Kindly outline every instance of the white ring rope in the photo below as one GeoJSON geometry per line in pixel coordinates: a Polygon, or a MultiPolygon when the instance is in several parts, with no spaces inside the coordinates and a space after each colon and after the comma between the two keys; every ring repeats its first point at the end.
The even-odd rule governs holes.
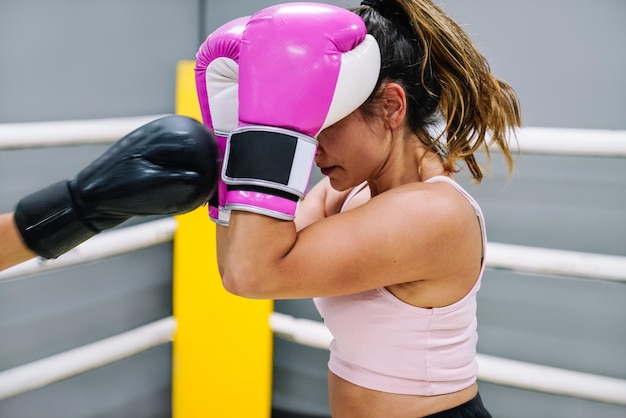
{"type": "MultiPolygon", "coordinates": [[[[607,280],[626,281],[626,257],[522,246],[499,243],[488,243],[486,262],[487,267],[537,273],[607,280]]],[[[30,274],[67,266],[78,264],[128,252],[170,241],[175,233],[177,222],[173,216],[159,220],[102,233],[54,260],[33,259],[0,272],[0,281],[16,278],[30,274]]]]}
{"type": "MultiPolygon", "coordinates": [[[[481,354],[476,354],[479,365],[478,379],[486,382],[560,395],[570,396],[602,402],[621,405],[626,405],[626,380],[523,362],[481,354]]],[[[277,336],[311,347],[327,350],[332,338],[331,333],[323,323],[306,319],[301,319],[281,313],[272,312],[269,319],[270,327],[277,336]]]]}
{"type": "Polygon", "coordinates": [[[120,334],[55,355],[0,372],[0,400],[42,387],[50,384],[126,358],[171,341],[176,329],[176,320],[172,317],[168,317],[120,334]]]}
{"type": "Polygon", "coordinates": [[[517,133],[517,145],[515,140],[511,140],[513,148],[523,153],[533,153],[563,155],[574,155],[616,157],[626,157],[626,130],[574,129],[542,127],[523,127],[517,133]]]}
{"type": "MultiPolygon", "coordinates": [[[[114,362],[170,341],[177,324],[172,316],[147,325],[97,342],[7,370],[0,373],[0,400],[56,382],[86,371],[114,362]]],[[[33,259],[0,272],[0,281],[22,277],[26,275],[100,259],[152,246],[171,241],[177,227],[177,221],[172,216],[158,220],[105,232],[87,241],[55,260],[33,259]]]]}
{"type": "MultiPolygon", "coordinates": [[[[14,149],[34,147],[44,147],[98,143],[111,143],[142,125],[165,115],[150,115],[133,117],[44,122],[12,123],[0,124],[0,149],[14,149]]],[[[516,138],[511,138],[511,147],[523,153],[531,153],[617,157],[626,157],[626,130],[578,129],[539,127],[522,127],[516,131],[516,138]]]]}
{"type": "Polygon", "coordinates": [[[620,405],[626,405],[626,380],[622,379],[540,365],[482,354],[476,354],[479,365],[478,377],[481,381],[536,391],[591,400],[620,405]]]}
{"type": "Polygon", "coordinates": [[[500,268],[528,272],[595,279],[626,281],[626,257],[544,248],[489,242],[487,247],[486,258],[486,266],[492,268],[500,268]]]}
{"type": "Polygon", "coordinates": [[[101,143],[112,143],[139,127],[164,115],[149,115],[145,116],[65,121],[14,123],[0,124],[0,150],[28,148],[94,144],[101,143]]]}
{"type": "Polygon", "coordinates": [[[29,260],[0,272],[0,283],[4,280],[21,277],[26,275],[78,264],[117,255],[171,241],[177,226],[176,218],[168,217],[158,220],[101,233],[56,259],[48,260],[37,258],[29,260]]]}

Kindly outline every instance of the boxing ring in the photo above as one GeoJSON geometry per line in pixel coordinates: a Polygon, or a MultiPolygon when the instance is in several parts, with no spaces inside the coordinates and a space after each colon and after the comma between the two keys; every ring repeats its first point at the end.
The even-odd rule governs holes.
{"type": "MultiPolygon", "coordinates": [[[[188,214],[151,221],[102,233],[53,261],[31,260],[0,272],[0,286],[4,280],[18,280],[33,273],[74,265],[168,242],[173,242],[173,315],[106,339],[0,372],[0,401],[121,360],[160,345],[173,343],[172,380],[173,416],[177,418],[200,416],[227,416],[233,405],[241,407],[241,417],[269,417],[271,405],[272,338],[276,336],[319,349],[327,349],[331,336],[322,323],[273,311],[273,301],[246,300],[229,294],[222,289],[214,259],[213,224],[207,219],[206,208],[200,208],[188,214]]],[[[626,380],[479,354],[479,380],[496,384],[626,406],[626,380]]],[[[488,268],[599,280],[626,282],[626,257],[489,242],[486,261],[488,268]]],[[[0,125],[0,150],[30,147],[46,147],[90,143],[111,143],[137,127],[161,115],[143,117],[79,121],[0,125]]],[[[520,152],[572,155],[611,156],[626,159],[626,131],[576,130],[545,128],[523,128],[517,137],[520,152]],[[587,141],[591,134],[595,141],[587,141]]],[[[193,62],[183,61],[178,68],[176,113],[200,118],[193,85],[193,62]]]]}

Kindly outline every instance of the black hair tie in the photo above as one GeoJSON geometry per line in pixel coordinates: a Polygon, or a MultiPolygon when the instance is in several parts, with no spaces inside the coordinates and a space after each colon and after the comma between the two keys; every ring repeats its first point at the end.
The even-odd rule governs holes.
{"type": "Polygon", "coordinates": [[[368,6],[374,8],[379,4],[377,3],[382,3],[381,1],[373,0],[363,0],[361,3],[362,6],[368,6]]]}
{"type": "Polygon", "coordinates": [[[399,3],[393,0],[363,0],[360,5],[363,6],[367,6],[377,11],[382,16],[406,29],[409,33],[413,34],[414,30],[410,20],[406,12],[399,3]]]}

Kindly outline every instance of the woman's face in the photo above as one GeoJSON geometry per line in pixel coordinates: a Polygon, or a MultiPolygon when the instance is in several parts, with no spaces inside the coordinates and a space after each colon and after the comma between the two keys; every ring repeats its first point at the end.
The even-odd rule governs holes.
{"type": "Polygon", "coordinates": [[[374,178],[380,171],[385,161],[389,151],[388,140],[386,140],[386,131],[381,118],[365,119],[360,111],[356,110],[343,119],[323,130],[317,137],[319,143],[316,155],[316,163],[324,175],[328,176],[332,187],[340,191],[356,186],[366,180],[374,178]]]}

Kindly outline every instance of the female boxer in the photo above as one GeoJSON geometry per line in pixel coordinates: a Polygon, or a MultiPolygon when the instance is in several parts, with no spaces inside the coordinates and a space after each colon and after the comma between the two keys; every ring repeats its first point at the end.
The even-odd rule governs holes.
{"type": "Polygon", "coordinates": [[[224,83],[238,87],[238,120],[225,148],[222,177],[225,187],[217,207],[230,212],[229,220],[217,227],[218,261],[224,287],[232,293],[251,298],[312,298],[334,338],[330,346],[329,375],[330,409],[334,418],[490,417],[478,394],[476,351],[477,336],[476,299],[485,265],[486,230],[479,204],[454,180],[454,173],[465,169],[479,183],[484,173],[476,158],[479,150],[489,155],[489,146],[497,147],[510,167],[513,163],[506,136],[521,123],[518,101],[512,87],[492,76],[486,61],[460,27],[429,0],[367,1],[352,11],[315,3],[289,3],[264,9],[251,16],[240,30],[223,32],[202,46],[212,51],[198,89],[209,88],[204,113],[207,118],[221,101],[224,83]],[[305,197],[313,161],[325,176],[305,197]]]}

